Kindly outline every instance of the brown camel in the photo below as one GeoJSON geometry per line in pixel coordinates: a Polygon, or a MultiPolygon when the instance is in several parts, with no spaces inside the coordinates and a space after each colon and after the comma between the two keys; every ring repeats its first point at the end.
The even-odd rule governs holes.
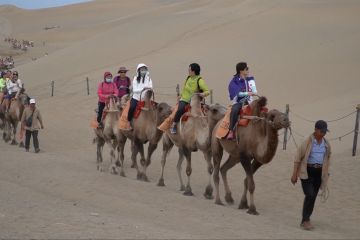
{"type": "Polygon", "coordinates": [[[119,155],[115,161],[115,151],[118,147],[118,138],[117,140],[118,132],[118,124],[119,114],[122,109],[120,105],[119,108],[116,104],[116,97],[114,96],[109,99],[109,106],[107,110],[105,110],[107,114],[104,121],[104,129],[95,129],[96,138],[94,140],[97,144],[97,169],[100,171],[104,171],[103,160],[102,154],[103,146],[107,143],[110,148],[110,158],[111,162],[110,169],[111,173],[118,174],[119,166],[120,166],[119,155]]]}
{"type": "MultiPolygon", "coordinates": [[[[28,96],[24,93],[21,93],[18,98],[19,99],[14,99],[10,100],[12,101],[10,105],[9,111],[4,113],[4,128],[3,139],[7,142],[11,140],[11,145],[17,145],[16,136],[17,128],[18,124],[21,119],[22,114],[24,110],[24,106],[27,100],[28,100],[28,96]]],[[[5,109],[5,100],[2,104],[1,109],[5,109]]]]}
{"type": "Polygon", "coordinates": [[[193,195],[190,183],[190,177],[192,172],[191,163],[191,152],[194,152],[198,150],[202,151],[207,164],[207,170],[209,178],[209,182],[204,193],[205,198],[211,199],[213,190],[211,183],[211,177],[213,170],[213,166],[211,162],[211,139],[212,131],[217,122],[225,116],[226,108],[218,104],[215,104],[209,107],[207,116],[205,116],[201,109],[202,98],[200,94],[194,94],[192,97],[190,102],[191,108],[187,122],[178,124],[179,129],[177,134],[170,133],[170,130],[167,130],[163,138],[163,151],[161,165],[161,175],[157,186],[165,186],[164,181],[164,169],[166,161],[166,157],[174,145],[178,146],[179,154],[179,158],[177,166],[177,171],[180,182],[180,190],[184,191],[184,195],[192,196],[193,195]],[[186,188],[183,183],[181,173],[181,166],[185,155],[187,162],[186,173],[188,178],[186,188]]]}
{"type": "Polygon", "coordinates": [[[260,108],[266,104],[266,98],[262,97],[251,103],[251,107],[255,116],[263,117],[256,120],[251,120],[247,127],[238,127],[236,131],[237,141],[233,141],[225,139],[218,139],[215,133],[219,127],[220,121],[216,126],[213,132],[212,139],[212,150],[214,166],[214,180],[216,195],[215,203],[222,205],[219,194],[219,172],[220,170],[224,184],[226,193],[225,200],[230,204],[234,203],[227,179],[227,171],[240,162],[246,173],[246,177],[244,180],[244,190],[239,207],[239,209],[249,208],[248,214],[258,215],[254,202],[254,195],[255,185],[253,175],[259,167],[271,161],[275,155],[278,143],[278,131],[282,128],[290,127],[290,123],[287,116],[277,110],[272,110],[267,113],[260,114],[260,108]],[[229,153],[229,157],[225,163],[220,167],[221,160],[223,155],[223,150],[229,153]],[[250,194],[250,208],[247,202],[247,190],[250,194]]]}
{"type": "Polygon", "coordinates": [[[153,89],[144,89],[145,93],[145,97],[143,100],[145,103],[144,107],[138,117],[133,119],[133,130],[130,131],[126,130],[120,130],[119,139],[119,144],[120,152],[123,152],[124,147],[126,138],[132,139],[132,154],[131,158],[133,163],[133,167],[137,169],[137,180],[149,181],[146,172],[147,168],[151,162],[151,157],[153,153],[156,149],[159,142],[162,136],[163,132],[157,129],[157,126],[161,124],[171,113],[171,107],[167,104],[163,102],[158,104],[152,105],[151,100],[154,95],[153,89]],[[138,153],[140,153],[140,162],[142,167],[142,171],[139,169],[136,158],[138,153]],[[143,145],[148,142],[148,150],[146,158],[144,152],[144,147],[143,145]]]}

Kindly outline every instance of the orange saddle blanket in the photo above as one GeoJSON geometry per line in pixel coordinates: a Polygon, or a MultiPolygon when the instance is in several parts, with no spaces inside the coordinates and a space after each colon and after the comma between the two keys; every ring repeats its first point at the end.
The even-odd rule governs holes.
{"type": "MultiPolygon", "coordinates": [[[[226,113],[224,117],[221,121],[220,125],[216,132],[216,137],[220,139],[225,138],[229,131],[230,121],[230,115],[232,106],[229,106],[226,113]]],[[[246,127],[249,123],[250,120],[248,119],[240,118],[243,116],[250,116],[252,115],[252,111],[250,105],[245,105],[242,109],[239,114],[238,126],[246,127]]],[[[266,112],[269,110],[265,107],[261,109],[261,112],[266,112]]]]}
{"type": "MultiPolygon", "coordinates": [[[[95,115],[90,124],[90,127],[94,129],[97,129],[98,128],[97,115],[95,115]]],[[[104,110],[102,116],[102,121],[103,123],[106,117],[107,113],[107,112],[108,111],[104,110]]]]}
{"type": "MultiPolygon", "coordinates": [[[[119,119],[118,126],[119,129],[123,130],[127,130],[131,129],[130,123],[128,120],[128,114],[130,106],[130,99],[126,104],[119,119]]],[[[136,109],[134,113],[134,118],[136,119],[139,117],[142,110],[145,106],[145,102],[143,101],[139,102],[138,103],[136,109]]],[[[156,102],[151,101],[151,106],[155,106],[156,104],[156,102]]]]}

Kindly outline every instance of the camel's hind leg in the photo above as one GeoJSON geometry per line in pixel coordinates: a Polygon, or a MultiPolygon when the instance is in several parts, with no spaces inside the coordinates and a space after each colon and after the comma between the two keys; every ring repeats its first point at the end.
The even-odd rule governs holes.
{"type": "Polygon", "coordinates": [[[227,171],[236,165],[237,161],[235,157],[229,156],[226,162],[222,165],[220,170],[224,184],[225,192],[225,199],[228,204],[233,204],[234,202],[228,182],[227,177],[227,171]]]}
{"type": "Polygon", "coordinates": [[[13,132],[12,138],[11,145],[16,145],[18,144],[16,140],[16,135],[18,122],[16,122],[12,124],[13,128],[12,131],[13,129],[12,134],[13,132]]]}
{"type": "Polygon", "coordinates": [[[185,186],[182,179],[182,163],[184,159],[184,154],[182,149],[180,148],[178,149],[179,157],[177,165],[177,171],[179,179],[180,185],[180,191],[185,191],[185,186]]]}
{"type": "MultiPolygon", "coordinates": [[[[242,195],[239,207],[239,209],[247,209],[249,208],[247,200],[248,182],[247,178],[245,176],[244,183],[244,188],[243,195],[242,195]]],[[[253,160],[251,166],[253,175],[257,170],[258,168],[262,166],[262,164],[255,160],[253,160]]]]}
{"type": "Polygon", "coordinates": [[[142,178],[143,181],[149,182],[149,180],[146,174],[147,167],[151,164],[151,157],[153,153],[156,149],[157,147],[157,143],[153,143],[149,142],[147,156],[145,160],[144,165],[142,162],[143,167],[143,171],[142,178]]]}
{"type": "MultiPolygon", "coordinates": [[[[132,157],[134,157],[136,162],[136,157],[137,153],[140,153],[140,162],[143,167],[145,164],[144,147],[142,143],[137,139],[135,137],[134,142],[134,150],[132,154],[132,157]]],[[[142,173],[136,163],[137,176],[137,180],[142,180],[142,177],[143,173],[142,173]]]]}
{"type": "Polygon", "coordinates": [[[256,208],[254,202],[254,195],[255,185],[253,177],[253,173],[251,163],[251,159],[249,158],[242,158],[241,161],[241,163],[246,173],[247,187],[249,191],[250,195],[250,203],[249,210],[246,212],[253,215],[258,215],[258,213],[256,210],[256,208]]]}
{"type": "Polygon", "coordinates": [[[163,150],[161,164],[161,175],[159,180],[157,186],[165,186],[164,179],[164,169],[166,162],[166,158],[168,154],[171,150],[174,144],[173,143],[166,135],[163,138],[163,150]]]}
{"type": "Polygon", "coordinates": [[[97,145],[97,170],[102,171],[104,170],[103,165],[103,163],[102,150],[105,143],[103,140],[97,137],[96,141],[97,145]]]}
{"type": "Polygon", "coordinates": [[[193,196],[193,195],[190,183],[190,177],[192,172],[191,161],[191,153],[189,149],[183,148],[183,152],[187,161],[186,173],[188,178],[187,181],[187,186],[186,184],[184,195],[189,196],[193,196]]]}
{"type": "Polygon", "coordinates": [[[110,140],[110,142],[108,144],[111,150],[110,153],[110,172],[113,174],[117,175],[119,173],[120,163],[119,159],[117,158],[116,157],[115,152],[117,151],[117,147],[118,145],[117,140],[110,140]]]}
{"type": "Polygon", "coordinates": [[[125,136],[121,135],[119,136],[118,137],[118,156],[120,159],[121,170],[120,171],[120,176],[125,177],[124,164],[124,150],[127,139],[125,136]]]}
{"type": "Polygon", "coordinates": [[[220,180],[219,176],[220,166],[223,154],[223,149],[221,145],[217,139],[213,139],[212,144],[212,152],[214,168],[213,177],[215,188],[215,203],[219,205],[223,205],[223,204],[220,198],[219,185],[220,180]]]}
{"type": "Polygon", "coordinates": [[[213,199],[213,194],[212,196],[213,190],[213,188],[211,183],[211,179],[214,168],[211,162],[211,151],[207,150],[209,151],[204,152],[204,156],[207,163],[207,171],[209,175],[209,181],[204,193],[204,197],[207,199],[213,199]]]}

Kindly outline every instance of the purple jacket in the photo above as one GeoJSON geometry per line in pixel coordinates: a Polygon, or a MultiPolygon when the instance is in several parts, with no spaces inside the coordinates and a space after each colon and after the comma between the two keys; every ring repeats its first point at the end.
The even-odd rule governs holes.
{"type": "Polygon", "coordinates": [[[127,76],[126,79],[120,79],[120,76],[115,76],[117,77],[114,77],[113,81],[117,87],[119,91],[118,97],[121,97],[130,92],[129,87],[130,89],[130,80],[127,76]]]}
{"type": "MultiPolygon", "coordinates": [[[[237,75],[238,76],[234,76],[232,80],[230,82],[228,87],[229,95],[231,101],[236,97],[237,97],[240,92],[248,92],[250,88],[247,81],[254,80],[254,77],[252,76],[247,77],[246,80],[241,78],[237,75]]],[[[237,101],[239,102],[241,98],[239,97],[237,101]]],[[[245,95],[244,97],[246,97],[245,95]]]]}

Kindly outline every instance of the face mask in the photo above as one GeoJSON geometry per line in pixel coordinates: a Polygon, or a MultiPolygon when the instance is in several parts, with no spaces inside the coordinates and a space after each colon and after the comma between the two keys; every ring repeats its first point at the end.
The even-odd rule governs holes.
{"type": "Polygon", "coordinates": [[[141,70],[140,73],[141,76],[145,76],[147,74],[147,70],[141,70]]]}
{"type": "Polygon", "coordinates": [[[111,83],[112,82],[112,78],[107,78],[104,80],[108,83],[111,83]]]}

